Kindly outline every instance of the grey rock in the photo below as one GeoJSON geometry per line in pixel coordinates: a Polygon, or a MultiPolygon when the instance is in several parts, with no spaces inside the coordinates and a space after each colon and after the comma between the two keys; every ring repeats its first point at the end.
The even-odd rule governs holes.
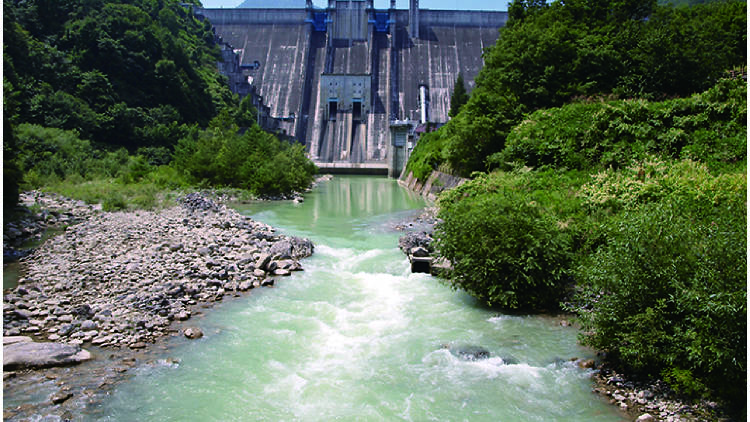
{"type": "Polygon", "coordinates": [[[62,336],[65,336],[69,334],[74,330],[74,326],[71,324],[63,324],[58,327],[58,329],[57,333],[62,336]]]}
{"type": "Polygon", "coordinates": [[[82,322],[80,327],[83,331],[87,331],[96,330],[98,327],[97,323],[91,320],[86,320],[82,322]]]}
{"type": "Polygon", "coordinates": [[[60,404],[71,398],[73,395],[71,392],[67,391],[61,391],[57,393],[56,393],[51,396],[50,397],[50,401],[54,404],[60,404]]]}
{"type": "Polygon", "coordinates": [[[410,254],[415,257],[426,257],[431,256],[429,252],[426,248],[421,246],[417,246],[410,249],[410,254]]]}
{"type": "Polygon", "coordinates": [[[308,239],[295,237],[291,237],[275,243],[269,250],[269,253],[273,256],[279,259],[288,259],[290,258],[299,259],[310,256],[314,251],[314,244],[308,239]]]}
{"type": "Polygon", "coordinates": [[[197,339],[203,337],[203,333],[199,328],[195,327],[189,327],[184,330],[183,334],[189,339],[197,339]]]}
{"type": "Polygon", "coordinates": [[[269,253],[261,253],[257,260],[255,265],[257,269],[265,270],[271,261],[272,257],[273,256],[269,253]]]}
{"type": "Polygon", "coordinates": [[[25,336],[4,336],[3,339],[3,346],[18,343],[27,342],[31,342],[33,341],[31,337],[25,336]]]}
{"type": "Polygon", "coordinates": [[[10,370],[26,368],[38,368],[76,364],[88,360],[92,358],[91,354],[78,346],[60,343],[20,342],[3,346],[3,366],[4,370],[10,370]]]}
{"type": "Polygon", "coordinates": [[[488,350],[480,346],[472,345],[458,345],[454,346],[449,346],[448,348],[451,353],[455,356],[461,359],[469,361],[473,361],[485,359],[489,358],[490,354],[488,350]]]}

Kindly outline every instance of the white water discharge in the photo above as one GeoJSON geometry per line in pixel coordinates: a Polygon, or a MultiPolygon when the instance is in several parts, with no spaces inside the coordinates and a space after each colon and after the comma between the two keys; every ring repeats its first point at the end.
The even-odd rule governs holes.
{"type": "Polygon", "coordinates": [[[410,274],[408,261],[396,246],[399,234],[391,227],[425,204],[389,179],[365,177],[338,177],[316,189],[304,203],[263,203],[245,207],[241,211],[290,234],[312,238],[316,245],[314,257],[303,261],[304,271],[279,280],[273,289],[256,289],[250,296],[224,303],[193,322],[207,334],[198,341],[179,341],[169,354],[181,363],[141,366],[133,379],[119,386],[108,401],[84,414],[88,419],[118,421],[324,421],[333,420],[392,421],[622,421],[623,416],[591,392],[590,372],[577,367],[568,359],[590,357],[591,352],[577,346],[575,329],[563,327],[552,317],[502,315],[481,306],[464,293],[453,291],[438,279],[422,274],[410,274]],[[488,359],[469,361],[455,356],[449,349],[465,345],[480,346],[489,351],[488,359]]]}

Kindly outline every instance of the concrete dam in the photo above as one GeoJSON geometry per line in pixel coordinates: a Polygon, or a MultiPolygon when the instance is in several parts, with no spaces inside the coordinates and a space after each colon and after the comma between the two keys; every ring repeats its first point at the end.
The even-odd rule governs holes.
{"type": "Polygon", "coordinates": [[[413,145],[415,132],[424,131],[428,121],[433,127],[447,122],[453,86],[460,71],[470,92],[483,62],[482,50],[495,44],[508,12],[433,10],[419,8],[417,0],[410,0],[409,10],[395,10],[395,0],[391,0],[391,8],[383,10],[375,9],[371,0],[328,0],[328,8],[315,8],[309,0],[305,9],[198,9],[197,13],[209,18],[224,47],[224,62],[219,68],[229,76],[231,88],[242,95],[252,94],[265,127],[272,127],[285,135],[305,144],[311,159],[325,172],[381,173],[398,176],[413,145]]]}

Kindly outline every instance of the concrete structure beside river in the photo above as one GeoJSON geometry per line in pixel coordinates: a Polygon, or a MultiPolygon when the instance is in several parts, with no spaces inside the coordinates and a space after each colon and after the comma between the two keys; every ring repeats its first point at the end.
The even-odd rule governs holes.
{"type": "Polygon", "coordinates": [[[410,10],[396,10],[394,0],[388,10],[374,9],[372,0],[329,0],[327,9],[315,8],[309,0],[304,9],[199,9],[196,13],[208,17],[218,35],[238,57],[239,64],[230,78],[233,90],[242,94],[255,93],[267,122],[271,119],[274,129],[305,144],[312,159],[324,170],[357,172],[359,168],[398,177],[413,142],[411,138],[418,124],[447,122],[453,84],[461,71],[470,91],[483,62],[482,52],[496,42],[499,28],[507,21],[507,12],[434,10],[420,9],[417,0],[410,0],[410,10]],[[241,84],[250,81],[251,89],[241,84]]]}

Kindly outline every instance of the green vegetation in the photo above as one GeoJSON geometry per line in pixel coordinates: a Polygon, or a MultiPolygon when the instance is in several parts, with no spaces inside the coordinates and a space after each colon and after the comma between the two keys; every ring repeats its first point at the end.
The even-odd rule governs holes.
{"type": "Polygon", "coordinates": [[[745,79],[746,3],[731,1],[685,7],[661,7],[650,1],[560,2],[514,1],[509,8],[510,18],[495,47],[489,50],[470,99],[446,126],[421,138],[406,168],[423,181],[436,169],[473,179],[440,196],[436,251],[454,265],[448,282],[493,306],[514,310],[537,311],[563,309],[577,313],[583,327],[582,342],[605,352],[608,360],[632,374],[662,379],[687,398],[708,398],[722,402],[735,417],[746,418],[747,132],[747,84],[745,79]]]}
{"type": "Polygon", "coordinates": [[[649,154],[659,154],[666,157],[700,159],[716,169],[745,159],[747,106],[745,82],[735,79],[723,79],[707,91],[688,97],[659,102],[633,100],[598,102],[580,102],[557,108],[539,110],[511,130],[507,138],[505,148],[488,159],[493,165],[506,168],[513,165],[525,165],[537,168],[561,168],[580,169],[617,167],[627,163],[632,159],[642,159],[649,154]]]}
{"type": "MultiPolygon", "coordinates": [[[[5,137],[4,148],[4,205],[11,208],[17,201],[18,186],[67,192],[77,198],[111,204],[110,208],[120,208],[126,204],[149,207],[159,202],[154,197],[166,197],[162,190],[195,187],[241,186],[257,195],[284,193],[301,189],[311,178],[316,168],[304,157],[301,147],[284,144],[255,125],[255,109],[247,98],[240,102],[216,68],[220,53],[209,21],[196,18],[190,5],[200,5],[197,1],[159,0],[45,0],[17,1],[3,2],[4,72],[3,76],[5,137]],[[185,158],[185,151],[199,149],[207,137],[222,145],[236,145],[239,139],[252,148],[252,156],[226,158],[221,175],[199,174],[201,170],[185,158]],[[205,128],[219,116],[226,122],[224,129],[205,128]],[[239,158],[259,164],[234,167],[239,158]],[[103,195],[92,195],[94,185],[102,189],[103,195]],[[179,162],[172,162],[177,149],[181,153],[179,162]],[[239,136],[240,127],[248,129],[239,136]]],[[[246,147],[232,153],[249,153],[246,147]]]]}
{"type": "Polygon", "coordinates": [[[407,166],[407,172],[415,170],[420,164],[429,163],[435,168],[445,162],[456,175],[467,177],[474,171],[487,171],[500,163],[487,159],[504,150],[509,132],[529,114],[537,110],[558,107],[576,100],[592,98],[634,98],[652,100],[687,96],[709,89],[730,69],[746,65],[746,3],[738,1],[717,2],[686,8],[662,7],[649,0],[635,2],[601,1],[594,5],[587,1],[546,2],[516,0],[509,7],[509,19],[494,47],[485,53],[485,64],[477,78],[470,100],[452,120],[424,142],[418,142],[407,166]]]}
{"type": "Polygon", "coordinates": [[[461,288],[492,305],[497,305],[507,309],[556,309],[560,300],[560,293],[568,287],[572,267],[573,233],[570,217],[581,205],[573,189],[581,183],[577,174],[564,174],[531,172],[525,169],[506,173],[498,172],[481,176],[441,195],[439,216],[443,221],[436,229],[436,246],[441,255],[452,263],[451,282],[454,287],[461,288]]]}
{"type": "Polygon", "coordinates": [[[623,171],[609,171],[601,173],[582,189],[586,207],[592,210],[603,209],[619,211],[601,225],[603,243],[592,254],[583,257],[576,272],[580,287],[576,300],[585,333],[584,343],[608,352],[608,357],[634,372],[663,377],[677,391],[694,396],[719,396],[738,409],[746,399],[746,321],[747,309],[746,286],[747,263],[746,198],[746,172],[744,168],[714,176],[706,166],[689,160],[673,162],[653,160],[623,171]]]}
{"type": "Polygon", "coordinates": [[[451,106],[449,111],[449,115],[451,118],[456,116],[462,107],[467,103],[469,99],[469,95],[467,92],[463,78],[463,76],[459,71],[459,73],[454,86],[454,89],[451,96],[450,101],[451,106]]]}
{"type": "Polygon", "coordinates": [[[311,183],[316,170],[315,165],[305,156],[304,147],[300,144],[291,145],[262,130],[256,125],[251,127],[243,134],[238,134],[238,128],[226,113],[217,117],[207,130],[193,132],[192,136],[181,139],[176,147],[174,167],[184,174],[190,183],[201,185],[205,184],[241,188],[258,195],[273,195],[304,190],[311,183]]]}

